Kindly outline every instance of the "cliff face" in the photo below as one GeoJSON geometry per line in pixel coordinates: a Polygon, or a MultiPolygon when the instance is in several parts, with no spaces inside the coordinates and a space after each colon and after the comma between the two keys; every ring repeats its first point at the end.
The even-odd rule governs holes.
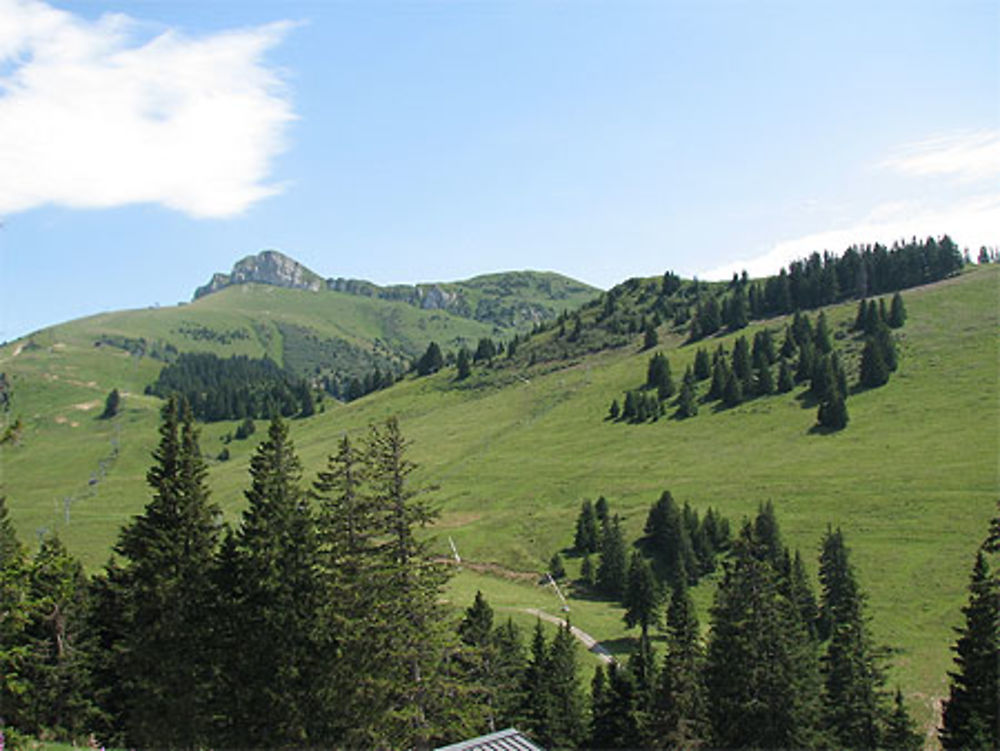
{"type": "Polygon", "coordinates": [[[277,251],[267,250],[259,253],[255,256],[248,256],[237,262],[229,274],[216,273],[208,284],[195,289],[194,300],[232,285],[253,282],[284,287],[317,291],[325,288],[326,284],[321,277],[299,263],[277,251]]]}

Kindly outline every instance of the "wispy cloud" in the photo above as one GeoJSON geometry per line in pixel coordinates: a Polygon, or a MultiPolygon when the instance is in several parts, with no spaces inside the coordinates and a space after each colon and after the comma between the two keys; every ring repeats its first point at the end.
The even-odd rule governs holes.
{"type": "Polygon", "coordinates": [[[1000,130],[981,130],[967,133],[937,137],[905,145],[894,155],[881,163],[883,167],[908,176],[929,176],[950,175],[963,180],[976,180],[1000,177],[1000,130]]]}
{"type": "Polygon", "coordinates": [[[879,242],[887,245],[898,239],[937,237],[947,233],[962,247],[968,247],[974,250],[984,245],[992,247],[1000,246],[1000,192],[973,197],[941,208],[930,208],[919,204],[897,201],[876,206],[865,218],[849,226],[817,232],[779,242],[760,255],[722,265],[704,272],[700,277],[709,280],[726,279],[744,269],[753,277],[772,275],[791,261],[805,257],[813,252],[827,250],[839,254],[851,245],[879,242]]]}
{"type": "Polygon", "coordinates": [[[265,53],[281,42],[292,24],[283,22],[191,38],[174,29],[161,30],[150,38],[149,26],[122,14],[108,14],[93,22],[35,0],[0,0],[0,187],[0,215],[52,204],[81,208],[105,208],[137,203],[157,203],[196,217],[224,217],[239,214],[255,202],[280,192],[283,187],[268,182],[271,161],[283,149],[286,124],[294,117],[288,93],[275,69],[264,62],[265,53]]]}

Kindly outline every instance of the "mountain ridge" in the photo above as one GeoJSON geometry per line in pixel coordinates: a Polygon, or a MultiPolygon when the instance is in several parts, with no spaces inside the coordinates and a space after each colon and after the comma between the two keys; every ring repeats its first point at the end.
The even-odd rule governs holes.
{"type": "Polygon", "coordinates": [[[387,285],[379,285],[367,280],[338,277],[325,278],[289,256],[277,250],[264,250],[238,260],[229,273],[216,272],[208,283],[197,288],[193,294],[194,301],[232,286],[253,283],[317,292],[330,291],[391,301],[403,302],[423,310],[439,310],[504,328],[524,329],[555,317],[568,308],[574,308],[600,293],[599,289],[556,272],[524,270],[489,273],[458,281],[387,285]]]}

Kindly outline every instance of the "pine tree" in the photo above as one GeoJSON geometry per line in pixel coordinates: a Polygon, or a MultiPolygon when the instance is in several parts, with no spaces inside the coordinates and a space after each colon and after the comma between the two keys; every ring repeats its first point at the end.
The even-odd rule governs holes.
{"type": "Polygon", "coordinates": [[[820,426],[832,430],[842,430],[847,426],[849,419],[846,402],[839,388],[833,386],[828,388],[818,407],[817,421],[820,426]]]}
{"type": "Polygon", "coordinates": [[[765,363],[756,373],[755,384],[755,393],[762,396],[770,395],[774,392],[775,388],[774,380],[770,365],[765,363]]]}
{"type": "Polygon", "coordinates": [[[711,611],[712,627],[705,672],[713,745],[726,748],[801,748],[814,746],[818,733],[818,671],[811,641],[792,603],[779,593],[779,575],[769,560],[757,556],[750,526],[746,524],[735,544],[711,611]]]}
{"type": "Polygon", "coordinates": [[[559,628],[552,642],[546,663],[550,694],[548,704],[550,711],[545,731],[539,738],[540,743],[551,748],[572,748],[583,742],[586,734],[586,727],[584,714],[585,702],[577,677],[578,669],[576,641],[567,622],[559,628]]]}
{"type": "Polygon", "coordinates": [[[1000,748],[1000,661],[997,657],[1000,651],[1000,583],[990,570],[984,553],[981,549],[977,554],[970,581],[968,603],[962,610],[965,617],[965,623],[953,648],[955,669],[949,672],[950,682],[949,695],[944,704],[939,738],[944,749],[986,750],[1000,748]]]}
{"type": "Polygon", "coordinates": [[[726,381],[722,396],[722,400],[724,405],[731,408],[739,405],[744,399],[744,390],[741,382],[731,370],[726,381]]]}
{"type": "Polygon", "coordinates": [[[649,627],[658,623],[659,594],[652,570],[648,562],[638,551],[634,551],[630,559],[627,577],[627,583],[622,604],[625,609],[624,620],[628,628],[640,625],[643,640],[647,638],[649,627]]]}
{"type": "Polygon", "coordinates": [[[778,393],[787,393],[794,389],[794,378],[788,361],[783,356],[780,362],[777,389],[778,393]]]}
{"type": "Polygon", "coordinates": [[[864,388],[873,388],[883,385],[889,381],[889,369],[885,361],[884,354],[876,339],[868,337],[862,351],[859,378],[859,385],[864,388]]]}
{"type": "Polygon", "coordinates": [[[899,328],[904,325],[907,317],[907,313],[905,307],[901,294],[897,291],[892,298],[887,324],[892,328],[899,328]]]}
{"type": "Polygon", "coordinates": [[[835,531],[828,530],[822,546],[820,579],[823,585],[821,605],[825,627],[830,636],[822,663],[824,681],[823,704],[824,725],[830,737],[842,748],[875,748],[880,745],[885,721],[888,715],[887,698],[884,689],[885,678],[880,655],[872,644],[864,611],[864,599],[857,585],[840,529],[835,531]]]}
{"type": "Polygon", "coordinates": [[[463,380],[469,377],[471,373],[470,355],[467,348],[463,346],[460,349],[457,357],[456,366],[457,369],[456,380],[463,380]]]}
{"type": "Polygon", "coordinates": [[[318,676],[313,689],[322,708],[314,717],[315,723],[310,735],[325,742],[341,742],[348,729],[376,721],[368,715],[374,708],[356,689],[359,675],[369,668],[367,651],[373,637],[371,631],[381,625],[369,617],[377,608],[381,582],[376,573],[380,565],[381,531],[378,526],[376,505],[367,488],[369,470],[364,456],[345,435],[339,443],[337,453],[328,457],[326,469],[319,472],[311,494],[317,506],[317,571],[319,591],[316,667],[318,676]]]}
{"type": "Polygon", "coordinates": [[[814,335],[814,342],[817,353],[828,354],[833,351],[833,345],[826,318],[824,311],[821,311],[817,319],[816,327],[814,335]]]}
{"type": "Polygon", "coordinates": [[[619,601],[624,593],[627,582],[627,565],[625,544],[621,532],[619,520],[617,516],[603,524],[600,545],[600,560],[597,572],[597,586],[605,595],[619,601]]]}
{"type": "Polygon", "coordinates": [[[437,343],[432,341],[425,352],[418,361],[416,367],[418,375],[423,376],[431,374],[436,372],[442,368],[444,364],[444,359],[441,351],[437,343]]]}
{"type": "Polygon", "coordinates": [[[892,712],[888,717],[881,745],[887,751],[920,751],[923,747],[923,737],[916,731],[913,719],[906,709],[901,690],[897,689],[894,701],[894,707],[892,712]]]}
{"type": "Polygon", "coordinates": [[[67,741],[84,737],[98,718],[90,667],[95,646],[87,628],[86,619],[90,605],[87,581],[81,564],[71,556],[58,537],[51,536],[44,539],[30,566],[28,579],[27,600],[30,604],[29,617],[24,633],[26,651],[17,673],[27,689],[12,706],[4,702],[5,716],[21,730],[37,736],[53,734],[67,741]]]}
{"type": "Polygon", "coordinates": [[[574,550],[582,554],[598,552],[599,544],[599,539],[597,521],[593,506],[588,499],[581,502],[581,509],[577,519],[574,541],[574,550]]]}
{"type": "Polygon", "coordinates": [[[121,402],[121,397],[117,388],[114,388],[107,396],[104,409],[99,419],[110,419],[114,417],[119,413],[121,402]]]}
{"type": "Polygon", "coordinates": [[[658,334],[656,329],[652,324],[645,326],[644,337],[643,350],[648,350],[657,346],[659,342],[658,334]]]}
{"type": "Polygon", "coordinates": [[[705,349],[699,348],[696,352],[694,362],[694,374],[698,381],[706,380],[711,377],[711,365],[708,353],[705,349]]]}
{"type": "Polygon", "coordinates": [[[698,406],[693,387],[686,381],[682,386],[678,401],[678,406],[675,414],[680,419],[685,419],[691,417],[696,416],[698,412],[698,406]]]}
{"type": "Polygon", "coordinates": [[[654,567],[659,579],[674,583],[680,578],[697,577],[697,564],[687,528],[683,521],[682,515],[670,491],[664,491],[656,502],[651,506],[645,523],[643,545],[654,561],[654,567]]]}
{"type": "Polygon", "coordinates": [[[662,743],[671,748],[694,748],[705,744],[709,737],[708,715],[703,674],[705,656],[694,605],[688,592],[686,583],[682,578],[672,589],[667,615],[667,650],[660,675],[655,699],[652,723],[655,737],[662,743]]]}
{"type": "Polygon", "coordinates": [[[228,615],[231,620],[220,629],[239,641],[224,647],[253,655],[253,660],[239,661],[219,689],[229,695],[232,736],[224,739],[221,745],[268,746],[301,745],[309,741],[309,728],[319,711],[316,694],[312,691],[318,604],[322,588],[315,574],[318,562],[318,544],[310,502],[300,485],[301,467],[288,434],[288,425],[277,416],[269,424],[267,438],[260,444],[250,463],[251,484],[245,495],[248,503],[235,539],[233,554],[238,591],[228,595],[231,602],[228,615]]]}
{"type": "Polygon", "coordinates": [[[608,419],[612,420],[616,420],[620,417],[621,410],[617,399],[613,399],[613,400],[609,409],[608,419]]]}
{"type": "Polygon", "coordinates": [[[366,745],[428,746],[450,727],[452,732],[468,732],[472,709],[470,698],[449,670],[449,655],[455,651],[447,624],[447,613],[440,601],[449,574],[444,565],[436,562],[429,551],[429,542],[415,533],[436,519],[437,511],[424,496],[425,489],[412,487],[410,477],[417,467],[407,456],[409,443],[402,435],[397,418],[389,418],[381,428],[372,427],[368,447],[371,493],[378,510],[378,523],[384,543],[378,606],[384,633],[373,645],[380,663],[374,677],[384,693],[377,698],[387,707],[376,733],[366,745]]]}
{"type": "Polygon", "coordinates": [[[170,397],[161,412],[160,441],[153,455],[155,462],[146,475],[154,496],[142,513],[123,528],[114,551],[123,558],[122,605],[127,627],[123,630],[124,642],[117,647],[121,656],[120,670],[128,695],[126,726],[131,744],[190,748],[203,742],[208,731],[207,705],[212,677],[208,648],[213,626],[205,615],[210,599],[208,575],[219,533],[214,519],[219,509],[210,502],[205,479],[207,472],[198,444],[198,436],[190,409],[170,397]]]}

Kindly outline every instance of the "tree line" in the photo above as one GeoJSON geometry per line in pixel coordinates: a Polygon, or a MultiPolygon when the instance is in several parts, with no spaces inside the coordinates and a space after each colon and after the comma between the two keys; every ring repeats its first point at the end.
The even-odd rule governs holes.
{"type": "Polygon", "coordinates": [[[171,363],[163,367],[154,383],[146,387],[146,393],[165,398],[177,393],[187,401],[195,417],[205,421],[233,420],[246,418],[268,419],[276,415],[287,417],[299,416],[304,417],[314,414],[315,406],[312,389],[307,380],[294,377],[269,358],[251,358],[243,355],[221,358],[212,353],[182,353],[171,363]]]}

